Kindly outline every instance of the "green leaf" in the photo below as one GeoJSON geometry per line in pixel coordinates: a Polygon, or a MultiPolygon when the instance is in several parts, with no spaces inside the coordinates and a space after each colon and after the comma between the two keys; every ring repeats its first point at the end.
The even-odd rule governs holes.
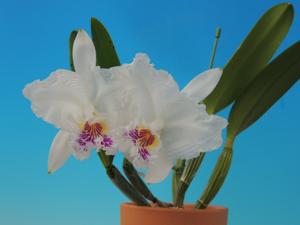
{"type": "Polygon", "coordinates": [[[268,63],[288,32],[293,20],[294,11],[292,5],[287,3],[282,3],[271,8],[263,15],[230,60],[224,68],[222,78],[214,90],[204,101],[207,107],[208,114],[215,113],[223,109],[235,100],[245,89],[249,84],[268,63]]]}
{"type": "Polygon", "coordinates": [[[238,98],[233,107],[229,117],[228,136],[231,140],[239,133],[247,128],[263,115],[266,111],[298,81],[300,77],[300,41],[290,47],[281,54],[266,67],[249,86],[245,92],[238,98]]]}
{"type": "Polygon", "coordinates": [[[77,33],[77,31],[72,31],[69,38],[69,60],[70,66],[72,71],[75,71],[73,60],[73,46],[77,33]]]}
{"type": "Polygon", "coordinates": [[[95,18],[91,18],[91,27],[93,43],[94,43],[96,49],[97,61],[97,65],[98,65],[102,68],[108,68],[121,65],[120,64],[120,62],[114,46],[110,36],[108,32],[102,23],[101,23],[95,18]]]}

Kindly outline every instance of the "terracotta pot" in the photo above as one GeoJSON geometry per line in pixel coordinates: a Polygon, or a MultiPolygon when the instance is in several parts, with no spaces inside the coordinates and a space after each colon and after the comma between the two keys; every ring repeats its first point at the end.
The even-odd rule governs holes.
{"type": "Polygon", "coordinates": [[[132,204],[127,203],[121,205],[121,225],[227,225],[228,209],[220,206],[211,206],[204,210],[194,209],[192,205],[186,205],[183,209],[175,208],[169,208],[147,207],[143,207],[132,204]]]}

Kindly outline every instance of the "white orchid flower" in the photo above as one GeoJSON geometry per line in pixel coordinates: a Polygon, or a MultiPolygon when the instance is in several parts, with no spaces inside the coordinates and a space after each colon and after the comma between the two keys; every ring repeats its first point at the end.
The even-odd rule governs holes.
{"type": "Polygon", "coordinates": [[[60,130],[54,139],[51,146],[48,162],[48,169],[50,173],[61,167],[72,153],[79,160],[85,159],[89,156],[92,149],[104,149],[113,152],[116,150],[115,145],[115,140],[113,140],[111,133],[115,126],[115,117],[118,105],[114,98],[116,86],[114,80],[110,75],[109,70],[96,67],[96,52],[92,41],[84,30],[80,30],[77,35],[73,47],[73,57],[75,72],[64,70],[58,70],[52,73],[47,79],[34,81],[26,86],[23,91],[24,95],[31,101],[31,106],[33,111],[37,116],[42,118],[47,122],[59,128],[60,130]]]}
{"type": "Polygon", "coordinates": [[[124,110],[124,116],[131,116],[131,123],[127,126],[122,128],[119,134],[118,144],[120,149],[131,162],[138,168],[146,168],[145,180],[150,183],[155,183],[164,179],[169,173],[175,160],[180,159],[190,159],[198,156],[200,152],[204,152],[216,149],[222,144],[222,129],[226,127],[228,121],[215,115],[208,115],[205,109],[205,105],[198,105],[202,98],[206,97],[216,84],[221,74],[221,70],[217,69],[209,71],[197,77],[180,93],[178,86],[171,76],[165,71],[155,69],[146,55],[142,54],[138,54],[132,63],[118,67],[112,68],[113,72],[127,89],[127,93],[122,94],[129,100],[127,103],[127,115],[124,110]]]}

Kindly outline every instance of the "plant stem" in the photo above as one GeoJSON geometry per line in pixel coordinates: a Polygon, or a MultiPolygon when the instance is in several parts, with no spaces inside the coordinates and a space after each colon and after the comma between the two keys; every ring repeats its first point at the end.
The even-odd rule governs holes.
{"type": "Polygon", "coordinates": [[[199,209],[203,209],[207,208],[210,203],[216,195],[222,186],[225,180],[231,165],[233,151],[232,150],[232,144],[230,143],[226,145],[218,159],[217,163],[209,180],[208,184],[205,189],[205,190],[199,200],[198,199],[195,205],[195,208],[199,209]]]}
{"type": "Polygon", "coordinates": [[[180,181],[178,185],[178,192],[176,196],[175,205],[178,207],[182,207],[184,202],[185,194],[188,189],[198,170],[202,162],[205,155],[205,153],[200,153],[199,157],[196,158],[188,161],[187,165],[182,173],[180,181]]]}
{"type": "Polygon", "coordinates": [[[131,183],[145,198],[156,204],[160,207],[167,207],[170,205],[160,201],[159,199],[154,196],[147,186],[138,173],[132,164],[125,158],[124,157],[123,164],[123,168],[124,172],[131,183]]]}
{"type": "Polygon", "coordinates": [[[178,160],[177,159],[176,164],[173,168],[172,186],[172,190],[173,202],[175,205],[177,197],[178,193],[178,188],[181,176],[184,170],[185,166],[185,160],[178,160]]]}
{"type": "Polygon", "coordinates": [[[212,56],[211,56],[209,68],[213,68],[214,62],[215,57],[218,43],[221,33],[221,28],[219,27],[217,27],[215,35],[215,38],[213,48],[212,56]]]}
{"type": "Polygon", "coordinates": [[[101,161],[105,168],[108,168],[112,166],[113,162],[113,160],[114,156],[110,155],[106,155],[105,151],[101,150],[99,150],[98,155],[101,161]]]}
{"type": "MultiPolygon", "coordinates": [[[[200,155],[196,158],[188,161],[187,165],[181,175],[181,177],[180,181],[176,181],[176,176],[173,176],[173,190],[176,183],[177,188],[174,196],[174,191],[173,193],[173,199],[175,199],[174,204],[178,207],[182,207],[184,202],[185,194],[189,187],[197,172],[200,167],[203,160],[205,156],[205,153],[200,153],[200,155]]],[[[219,39],[220,39],[221,32],[221,28],[217,27],[215,34],[215,38],[213,46],[212,56],[211,56],[209,68],[212,68],[213,66],[216,53],[219,39]]]]}
{"type": "Polygon", "coordinates": [[[100,150],[98,153],[98,155],[100,159],[106,170],[108,176],[115,185],[120,191],[132,201],[138,205],[141,206],[150,206],[150,205],[144,197],[132,186],[120,172],[112,163],[111,157],[107,156],[104,151],[100,150]]]}

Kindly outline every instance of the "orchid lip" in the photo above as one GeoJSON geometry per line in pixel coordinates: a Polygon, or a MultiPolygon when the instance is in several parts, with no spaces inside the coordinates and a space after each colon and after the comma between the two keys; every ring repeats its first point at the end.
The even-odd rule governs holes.
{"type": "Polygon", "coordinates": [[[76,149],[84,152],[88,151],[93,148],[99,149],[108,150],[113,147],[114,143],[113,139],[107,134],[107,130],[106,126],[104,122],[86,122],[83,126],[80,133],[75,140],[72,146],[76,149]]]}
{"type": "Polygon", "coordinates": [[[127,132],[125,132],[124,136],[130,139],[133,145],[137,148],[138,158],[142,159],[144,161],[148,161],[150,160],[152,156],[151,151],[152,150],[156,149],[159,145],[159,137],[155,134],[149,129],[142,126],[140,127],[136,127],[132,129],[127,132]]]}

